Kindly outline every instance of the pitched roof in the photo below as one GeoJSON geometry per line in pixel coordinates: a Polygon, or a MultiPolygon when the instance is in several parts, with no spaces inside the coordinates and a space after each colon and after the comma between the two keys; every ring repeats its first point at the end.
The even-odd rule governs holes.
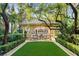
{"type": "MultiPolygon", "coordinates": [[[[32,20],[28,21],[24,20],[21,24],[45,24],[41,21],[37,20],[32,20]]],[[[53,24],[57,24],[58,23],[54,21],[50,22],[53,24]]],[[[46,19],[45,21],[49,24],[50,24],[46,19]]]]}

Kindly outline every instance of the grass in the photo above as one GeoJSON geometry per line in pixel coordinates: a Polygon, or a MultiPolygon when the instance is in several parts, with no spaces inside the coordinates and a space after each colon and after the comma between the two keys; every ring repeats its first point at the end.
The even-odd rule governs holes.
{"type": "Polygon", "coordinates": [[[14,56],[67,56],[69,55],[65,53],[65,52],[52,42],[29,42],[27,43],[21,48],[12,55],[14,56]]]}

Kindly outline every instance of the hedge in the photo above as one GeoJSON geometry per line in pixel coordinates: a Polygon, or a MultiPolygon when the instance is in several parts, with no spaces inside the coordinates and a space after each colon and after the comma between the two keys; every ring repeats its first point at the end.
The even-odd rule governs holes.
{"type": "Polygon", "coordinates": [[[8,37],[8,41],[10,42],[21,39],[23,38],[23,34],[19,33],[15,33],[17,34],[10,34],[8,37]]]}
{"type": "Polygon", "coordinates": [[[2,55],[14,48],[25,41],[26,40],[20,39],[22,40],[17,40],[12,42],[6,43],[8,44],[2,45],[0,47],[0,55],[2,55]]]}
{"type": "MultiPolygon", "coordinates": [[[[10,42],[18,40],[23,38],[23,34],[21,33],[17,33],[13,34],[8,34],[8,42],[10,42]]],[[[0,45],[2,44],[1,41],[2,42],[4,35],[0,35],[0,45]]]]}
{"type": "Polygon", "coordinates": [[[76,45],[72,43],[68,42],[64,40],[58,39],[55,40],[62,45],[70,50],[74,53],[78,55],[79,55],[79,45],[76,45]]]}

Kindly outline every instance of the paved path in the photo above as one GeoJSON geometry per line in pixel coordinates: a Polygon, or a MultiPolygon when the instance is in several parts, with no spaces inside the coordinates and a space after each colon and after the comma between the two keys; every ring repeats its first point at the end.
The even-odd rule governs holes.
{"type": "Polygon", "coordinates": [[[23,46],[29,41],[26,41],[24,42],[10,51],[7,53],[2,56],[10,56],[23,46]]]}
{"type": "Polygon", "coordinates": [[[55,41],[53,41],[55,44],[68,54],[68,55],[73,56],[78,56],[76,54],[72,52],[68,49],[63,46],[57,42],[55,41]]]}

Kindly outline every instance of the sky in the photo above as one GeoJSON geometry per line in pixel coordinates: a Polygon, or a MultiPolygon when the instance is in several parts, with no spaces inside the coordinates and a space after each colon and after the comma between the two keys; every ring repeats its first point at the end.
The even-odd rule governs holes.
{"type": "Polygon", "coordinates": [[[13,7],[15,11],[17,13],[19,13],[18,7],[17,3],[10,3],[8,4],[9,6],[10,11],[13,7]]]}
{"type": "Polygon", "coordinates": [[[72,16],[72,12],[74,11],[70,8],[72,7],[69,7],[67,13],[68,11],[68,14],[71,18],[72,16]]]}

